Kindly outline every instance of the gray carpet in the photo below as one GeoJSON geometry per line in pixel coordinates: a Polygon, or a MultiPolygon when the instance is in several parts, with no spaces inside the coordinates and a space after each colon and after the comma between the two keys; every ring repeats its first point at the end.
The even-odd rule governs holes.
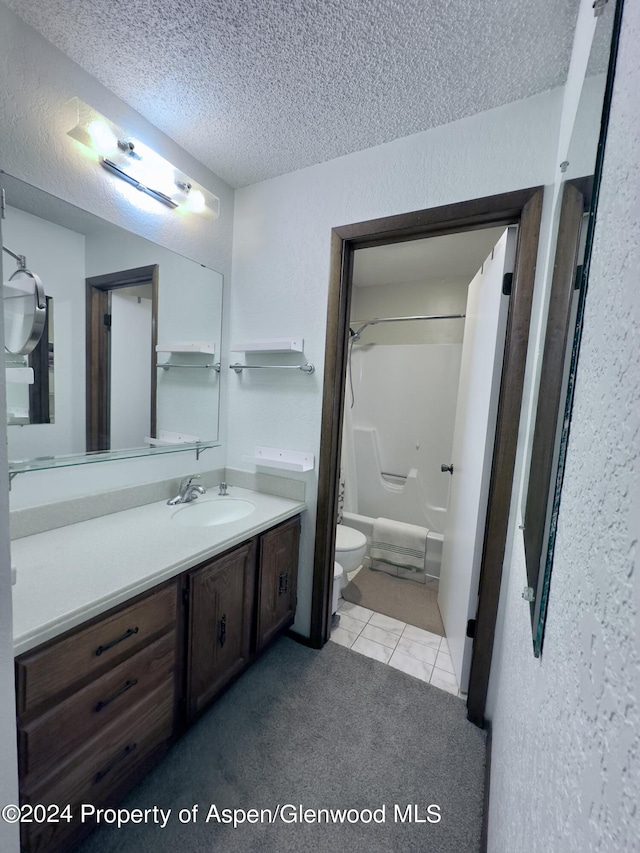
{"type": "Polygon", "coordinates": [[[419,583],[411,579],[395,577],[381,571],[375,571],[365,565],[341,592],[345,600],[438,635],[445,636],[445,632],[437,601],[437,588],[429,578],[426,583],[419,583]]]}
{"type": "Polygon", "coordinates": [[[482,818],[485,735],[467,721],[464,701],[401,672],[330,642],[318,653],[287,639],[280,639],[185,736],[154,771],[146,777],[122,805],[129,808],[158,806],[174,810],[165,830],[153,825],[100,828],[78,849],[78,853],[245,853],[299,853],[304,850],[322,853],[387,853],[427,851],[434,853],[478,853],[482,818]],[[237,828],[204,820],[211,802],[221,808],[275,808],[279,804],[301,804],[306,808],[344,808],[367,809],[386,807],[385,824],[245,824],[237,828]],[[394,805],[417,804],[423,821],[427,804],[440,805],[442,818],[438,824],[394,822],[394,805]],[[196,803],[201,807],[197,824],[180,825],[177,811],[196,803]]]}

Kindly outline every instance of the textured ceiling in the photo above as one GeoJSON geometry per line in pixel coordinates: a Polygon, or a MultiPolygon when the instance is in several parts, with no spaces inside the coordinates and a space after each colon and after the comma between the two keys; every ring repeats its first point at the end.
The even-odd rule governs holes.
{"type": "Polygon", "coordinates": [[[6,0],[7,5],[83,68],[233,186],[241,186],[424,130],[561,85],[566,79],[579,0],[271,0],[6,0]]]}

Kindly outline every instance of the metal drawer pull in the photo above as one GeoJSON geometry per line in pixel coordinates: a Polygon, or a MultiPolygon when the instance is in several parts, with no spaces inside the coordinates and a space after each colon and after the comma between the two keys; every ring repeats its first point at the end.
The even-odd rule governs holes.
{"type": "Polygon", "coordinates": [[[221,647],[225,645],[226,639],[226,614],[221,617],[220,621],[219,636],[219,642],[221,647]]]}
{"type": "Polygon", "coordinates": [[[120,754],[113,759],[105,768],[97,773],[95,779],[95,783],[99,782],[107,776],[116,765],[134,751],[137,747],[137,743],[133,742],[125,747],[120,754]]]}
{"type": "Polygon", "coordinates": [[[281,572],[279,575],[279,579],[278,596],[288,592],[288,572],[281,572]]]}
{"type": "Polygon", "coordinates": [[[124,693],[133,687],[139,682],[136,678],[131,680],[127,680],[123,687],[110,697],[108,699],[99,701],[95,707],[95,712],[99,712],[124,693]]]}
{"type": "Polygon", "coordinates": [[[108,650],[121,642],[138,633],[139,629],[138,627],[132,629],[128,629],[121,637],[117,638],[109,643],[108,644],[99,646],[95,652],[96,656],[100,656],[104,652],[108,650]]]}

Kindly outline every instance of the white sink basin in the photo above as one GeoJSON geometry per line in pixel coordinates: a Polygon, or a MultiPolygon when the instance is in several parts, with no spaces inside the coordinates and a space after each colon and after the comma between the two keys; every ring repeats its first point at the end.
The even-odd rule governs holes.
{"type": "Polygon", "coordinates": [[[251,514],[255,509],[255,504],[246,500],[229,497],[220,497],[202,500],[198,499],[177,511],[172,516],[172,521],[182,526],[189,527],[200,527],[213,526],[238,520],[251,514]]]}

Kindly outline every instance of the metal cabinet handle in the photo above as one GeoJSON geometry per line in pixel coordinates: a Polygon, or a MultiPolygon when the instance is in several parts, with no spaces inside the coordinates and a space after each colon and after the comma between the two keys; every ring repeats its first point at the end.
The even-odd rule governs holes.
{"type": "Polygon", "coordinates": [[[446,472],[450,472],[448,473],[453,474],[454,469],[453,464],[446,465],[447,464],[441,464],[441,472],[445,473],[446,472]]]}
{"type": "Polygon", "coordinates": [[[226,638],[226,613],[221,618],[219,624],[219,642],[221,647],[225,646],[226,638]]]}
{"type": "Polygon", "coordinates": [[[130,679],[132,680],[127,680],[123,687],[107,699],[99,701],[96,705],[94,709],[95,712],[99,712],[124,693],[128,691],[138,683],[138,679],[130,679]]]}
{"type": "Polygon", "coordinates": [[[280,572],[279,577],[278,596],[284,594],[288,591],[288,580],[289,576],[288,572],[280,572]]]}
{"type": "Polygon", "coordinates": [[[132,629],[128,629],[123,635],[104,645],[100,645],[95,652],[96,656],[100,656],[104,652],[108,650],[121,642],[138,633],[139,629],[138,627],[132,629]]]}
{"type": "Polygon", "coordinates": [[[137,743],[134,742],[129,744],[102,770],[97,773],[95,777],[95,783],[99,782],[106,777],[117,764],[123,760],[137,748],[137,743]]]}

